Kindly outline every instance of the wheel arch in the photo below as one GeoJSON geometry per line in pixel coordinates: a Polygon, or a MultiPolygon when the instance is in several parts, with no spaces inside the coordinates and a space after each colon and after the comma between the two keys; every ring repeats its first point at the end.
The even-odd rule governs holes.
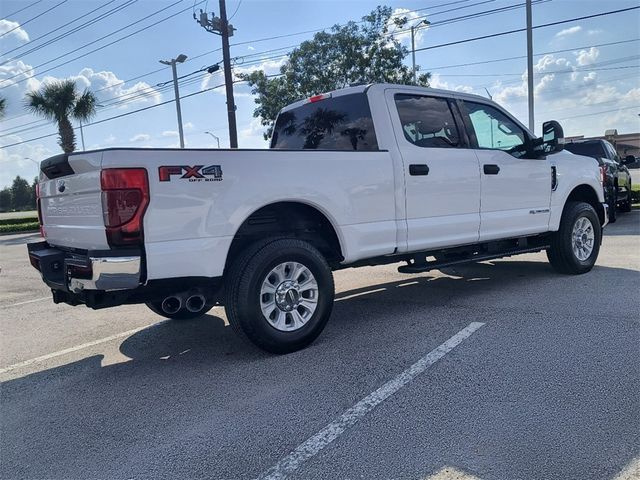
{"type": "Polygon", "coordinates": [[[596,191],[590,184],[582,184],[574,187],[565,200],[562,213],[566,210],[567,206],[570,202],[581,201],[590,204],[595,210],[601,225],[603,225],[605,220],[605,211],[596,191]]]}
{"type": "Polygon", "coordinates": [[[270,236],[284,236],[306,240],[317,248],[325,257],[330,265],[340,263],[344,258],[344,244],[341,240],[339,232],[329,215],[316,205],[300,201],[283,200],[270,203],[257,208],[250,213],[239,226],[234,235],[228,251],[225,266],[225,272],[234,258],[247,246],[260,239],[270,236]]]}

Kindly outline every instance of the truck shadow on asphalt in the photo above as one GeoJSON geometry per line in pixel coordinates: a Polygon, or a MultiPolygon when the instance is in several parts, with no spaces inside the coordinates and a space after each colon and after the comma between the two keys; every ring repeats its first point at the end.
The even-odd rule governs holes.
{"type": "MultiPolygon", "coordinates": [[[[2,383],[2,392],[1,478],[101,478],[163,477],[163,457],[170,450],[171,478],[189,478],[194,455],[202,461],[219,462],[209,474],[223,479],[257,475],[282,455],[273,445],[295,445],[457,331],[473,320],[510,321],[514,313],[535,319],[547,315],[559,315],[568,303],[573,307],[567,315],[596,314],[590,304],[580,308],[578,299],[604,285],[614,290],[638,283],[638,271],[597,266],[591,274],[575,277],[556,275],[546,262],[514,261],[470,265],[446,269],[447,276],[408,276],[402,280],[338,292],[332,318],[322,336],[307,349],[283,357],[264,353],[240,341],[220,316],[208,314],[197,320],[165,322],[145,329],[124,340],[118,350],[130,360],[102,367],[102,354],[2,383]],[[406,346],[419,337],[423,338],[417,351],[406,346]],[[552,294],[561,289],[562,301],[555,304],[552,294]],[[244,449],[251,447],[254,463],[248,462],[244,449]],[[191,451],[193,445],[209,451],[191,451]]],[[[622,468],[638,451],[631,438],[628,446],[610,454],[607,475],[622,468]]],[[[425,471],[434,471],[452,459],[425,458],[425,471]]],[[[536,452],[509,461],[525,467],[536,460],[536,452]]],[[[488,415],[475,421],[491,430],[492,416],[488,415]]],[[[455,460],[460,466],[466,452],[456,452],[455,460]]],[[[473,442],[469,442],[469,456],[475,455],[473,442]]],[[[594,448],[586,438],[581,448],[594,448]]]]}

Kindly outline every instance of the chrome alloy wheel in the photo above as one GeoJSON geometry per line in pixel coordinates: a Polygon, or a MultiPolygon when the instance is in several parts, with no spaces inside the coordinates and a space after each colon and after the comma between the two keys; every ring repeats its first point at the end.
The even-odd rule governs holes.
{"type": "Polygon", "coordinates": [[[588,259],[592,253],[594,248],[595,236],[594,228],[590,220],[585,217],[579,217],[576,221],[573,227],[571,241],[574,254],[579,261],[584,261],[588,259]]]}
{"type": "Polygon", "coordinates": [[[296,262],[284,262],[273,268],[266,276],[262,284],[260,292],[260,305],[263,315],[270,325],[281,331],[291,332],[302,328],[312,316],[317,308],[318,294],[318,285],[314,276],[306,266],[296,262]]]}

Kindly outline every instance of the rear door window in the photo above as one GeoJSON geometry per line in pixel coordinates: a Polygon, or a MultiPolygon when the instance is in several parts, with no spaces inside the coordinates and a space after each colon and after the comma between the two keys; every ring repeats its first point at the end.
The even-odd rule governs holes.
{"type": "Polygon", "coordinates": [[[420,95],[398,94],[394,97],[404,135],[409,142],[419,147],[428,148],[447,148],[460,146],[460,137],[456,123],[448,101],[444,98],[432,97],[420,95]]]}
{"type": "Polygon", "coordinates": [[[316,149],[346,151],[371,151],[378,150],[378,146],[369,104],[365,93],[358,93],[327,98],[313,103],[307,103],[299,107],[280,113],[275,124],[271,145],[271,149],[316,149]]]}

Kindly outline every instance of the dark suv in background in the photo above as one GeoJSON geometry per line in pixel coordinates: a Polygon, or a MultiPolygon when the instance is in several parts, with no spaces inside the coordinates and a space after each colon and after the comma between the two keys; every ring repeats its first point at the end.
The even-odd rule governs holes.
{"type": "Polygon", "coordinates": [[[631,194],[631,176],[626,166],[628,158],[620,159],[615,149],[608,141],[599,139],[594,140],[580,140],[565,144],[565,149],[577,155],[587,156],[595,159],[599,162],[603,183],[605,200],[609,207],[610,222],[614,222],[616,218],[616,205],[621,212],[630,212],[632,203],[631,194]]]}

